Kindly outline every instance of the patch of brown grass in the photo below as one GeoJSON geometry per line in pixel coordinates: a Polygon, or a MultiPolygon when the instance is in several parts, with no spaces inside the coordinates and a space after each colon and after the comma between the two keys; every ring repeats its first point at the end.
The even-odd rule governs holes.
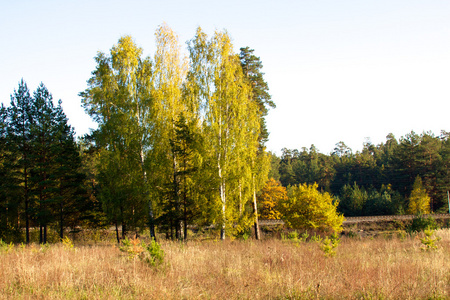
{"type": "Polygon", "coordinates": [[[155,268],[137,259],[129,259],[113,245],[76,246],[70,249],[61,244],[51,246],[47,249],[34,245],[23,249],[17,246],[11,251],[0,251],[0,299],[201,299],[299,299],[374,298],[399,299],[450,298],[450,234],[448,230],[441,230],[436,233],[442,237],[437,251],[420,251],[420,239],[412,237],[401,240],[395,238],[357,239],[343,238],[335,257],[326,258],[318,243],[295,243],[273,239],[262,241],[217,241],[181,243],[162,241],[162,247],[165,252],[165,264],[155,268]]]}

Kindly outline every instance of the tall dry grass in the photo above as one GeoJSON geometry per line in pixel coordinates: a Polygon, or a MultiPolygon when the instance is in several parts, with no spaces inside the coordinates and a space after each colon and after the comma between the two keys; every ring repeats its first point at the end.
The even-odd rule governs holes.
{"type": "Polygon", "coordinates": [[[129,260],[115,245],[76,246],[72,249],[60,244],[45,248],[36,245],[24,248],[16,246],[13,250],[0,252],[0,299],[318,299],[382,299],[429,299],[450,298],[450,234],[448,230],[439,230],[438,235],[442,237],[437,251],[422,251],[420,240],[414,237],[403,239],[395,238],[357,239],[343,238],[335,257],[325,257],[317,242],[295,243],[280,240],[250,241],[217,241],[181,243],[162,241],[166,264],[156,269],[138,260],[129,260]]]}

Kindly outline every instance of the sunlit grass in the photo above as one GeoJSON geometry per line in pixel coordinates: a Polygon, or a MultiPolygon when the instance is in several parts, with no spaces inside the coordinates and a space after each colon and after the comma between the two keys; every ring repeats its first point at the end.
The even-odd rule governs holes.
{"type": "Polygon", "coordinates": [[[438,243],[438,249],[434,251],[422,251],[420,239],[415,237],[362,239],[342,238],[334,257],[326,257],[318,242],[294,242],[271,239],[260,242],[252,240],[245,241],[193,241],[185,243],[161,241],[165,263],[156,267],[137,259],[131,259],[113,244],[85,245],[77,244],[72,248],[62,243],[48,247],[36,245],[21,247],[17,245],[10,251],[0,250],[0,299],[228,299],[326,299],[349,298],[417,299],[450,298],[450,230],[440,230],[435,233],[442,238],[438,243]]]}

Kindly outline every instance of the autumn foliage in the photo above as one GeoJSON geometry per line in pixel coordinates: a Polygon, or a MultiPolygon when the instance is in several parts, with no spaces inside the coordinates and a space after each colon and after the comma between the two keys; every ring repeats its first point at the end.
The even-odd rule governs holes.
{"type": "Polygon", "coordinates": [[[308,228],[315,229],[322,231],[333,231],[338,232],[342,231],[342,224],[344,219],[343,215],[338,213],[337,210],[338,203],[329,193],[317,191],[318,185],[315,183],[311,185],[304,184],[288,187],[288,199],[282,202],[280,208],[280,212],[284,215],[284,219],[288,226],[295,228],[304,229],[308,228]]]}
{"type": "Polygon", "coordinates": [[[413,189],[409,198],[408,213],[411,214],[426,214],[430,213],[430,202],[431,200],[427,193],[426,189],[423,186],[421,178],[417,176],[413,186],[413,189]]]}
{"type": "Polygon", "coordinates": [[[281,183],[272,178],[266,182],[266,184],[262,190],[260,196],[258,197],[258,201],[260,206],[259,211],[260,209],[260,219],[281,219],[282,216],[277,207],[281,203],[287,200],[287,192],[286,188],[281,185],[281,183]]]}

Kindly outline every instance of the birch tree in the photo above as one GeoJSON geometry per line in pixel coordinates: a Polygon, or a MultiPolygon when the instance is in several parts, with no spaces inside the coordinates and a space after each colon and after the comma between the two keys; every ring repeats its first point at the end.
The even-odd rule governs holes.
{"type": "MultiPolygon", "coordinates": [[[[132,182],[139,182],[134,193],[140,193],[139,202],[148,204],[148,218],[151,237],[155,237],[153,205],[148,192],[148,176],[146,168],[146,160],[148,152],[152,144],[152,132],[154,124],[152,120],[152,102],[151,93],[152,67],[150,58],[142,58],[142,49],[137,46],[129,35],[120,39],[117,45],[112,48],[109,56],[99,52],[96,58],[97,66],[88,82],[88,87],[85,91],[80,93],[85,109],[98,124],[98,128],[94,133],[97,143],[109,151],[117,152],[126,157],[127,163],[121,165],[131,168],[127,173],[139,177],[133,179],[132,182]],[[137,169],[141,170],[139,174],[131,171],[137,169]]],[[[134,196],[129,198],[136,200],[134,196]]],[[[129,210],[132,206],[126,206],[129,210]]],[[[145,210],[141,206],[140,211],[145,210]]]]}
{"type": "Polygon", "coordinates": [[[153,169],[158,169],[160,177],[155,185],[161,187],[165,187],[165,197],[158,197],[166,202],[161,204],[167,208],[162,213],[166,215],[166,219],[175,226],[175,230],[177,239],[182,238],[184,225],[183,224],[180,193],[180,175],[179,177],[180,164],[176,149],[175,150],[170,141],[174,141],[176,137],[176,123],[178,119],[182,114],[186,114],[187,110],[183,100],[182,93],[183,82],[186,74],[186,60],[182,57],[177,35],[165,24],[161,24],[156,31],[155,35],[157,48],[154,58],[154,63],[153,86],[152,93],[154,100],[154,141],[152,152],[153,169]]]}
{"type": "Polygon", "coordinates": [[[259,125],[256,113],[257,109],[254,103],[250,100],[251,90],[244,77],[238,56],[233,52],[233,48],[230,38],[226,32],[215,32],[214,36],[209,40],[199,27],[196,34],[189,44],[190,58],[191,64],[188,78],[191,94],[199,99],[199,115],[203,122],[205,139],[208,143],[206,156],[210,163],[210,171],[219,192],[214,197],[218,200],[217,207],[220,211],[217,216],[221,229],[220,238],[224,239],[227,226],[232,225],[239,215],[238,209],[243,205],[241,198],[244,184],[251,184],[251,171],[251,162],[256,154],[259,131],[259,125]]]}

